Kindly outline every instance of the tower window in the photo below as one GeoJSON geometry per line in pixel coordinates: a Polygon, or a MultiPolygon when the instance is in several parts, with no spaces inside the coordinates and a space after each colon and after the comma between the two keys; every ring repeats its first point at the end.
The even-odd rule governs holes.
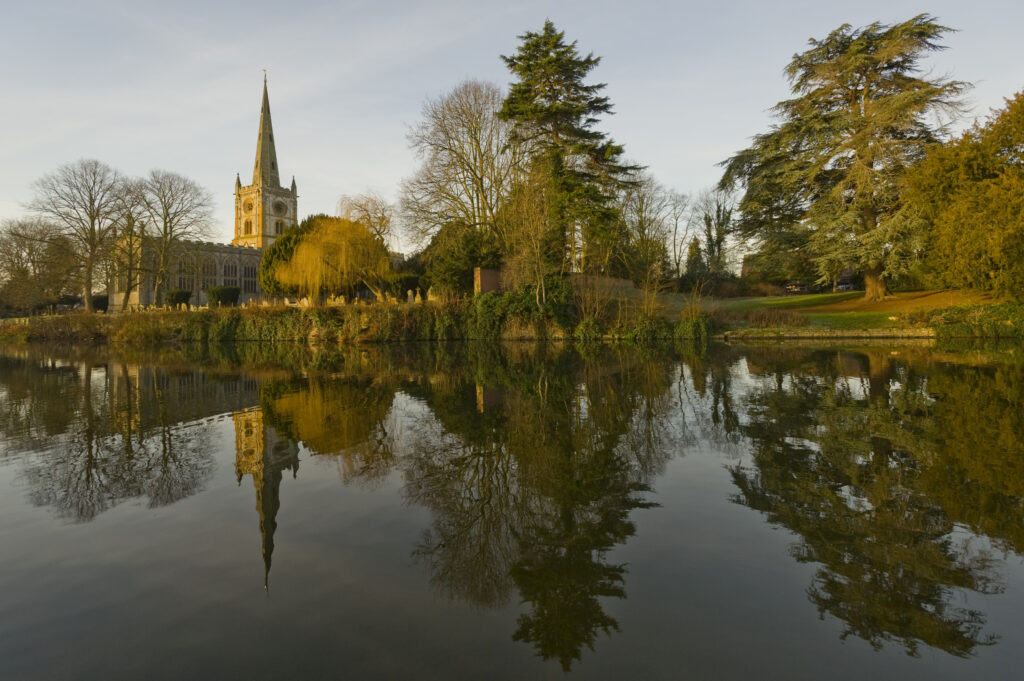
{"type": "Polygon", "coordinates": [[[246,220],[244,224],[244,234],[247,235],[251,235],[252,233],[252,221],[250,220],[246,220]]]}
{"type": "Polygon", "coordinates": [[[283,233],[284,229],[282,221],[278,220],[279,221],[275,221],[275,234],[279,235],[283,233]]]}

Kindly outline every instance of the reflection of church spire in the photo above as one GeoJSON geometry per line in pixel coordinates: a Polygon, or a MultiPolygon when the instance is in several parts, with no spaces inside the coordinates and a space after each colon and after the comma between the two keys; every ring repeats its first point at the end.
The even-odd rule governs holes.
{"type": "Polygon", "coordinates": [[[239,484],[244,475],[251,474],[256,494],[256,508],[259,518],[265,574],[264,585],[267,589],[274,545],[273,538],[277,526],[276,516],[280,506],[280,486],[283,470],[291,468],[294,476],[298,468],[297,446],[289,440],[279,440],[273,430],[264,426],[262,411],[259,406],[233,413],[236,435],[236,473],[239,484]]]}
{"type": "Polygon", "coordinates": [[[261,476],[263,480],[257,481],[256,475],[253,479],[257,495],[257,509],[260,521],[259,523],[262,540],[262,549],[265,571],[264,588],[268,588],[269,571],[271,566],[273,549],[273,536],[277,526],[276,515],[280,507],[280,496],[279,492],[282,475],[280,469],[261,476]]]}

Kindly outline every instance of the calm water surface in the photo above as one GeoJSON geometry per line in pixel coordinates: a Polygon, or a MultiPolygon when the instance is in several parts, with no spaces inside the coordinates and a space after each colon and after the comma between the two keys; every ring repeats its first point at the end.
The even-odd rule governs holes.
{"type": "Polygon", "coordinates": [[[801,346],[656,350],[414,345],[328,354],[255,346],[134,356],[82,351],[3,351],[0,367],[0,679],[560,678],[645,679],[1016,679],[1024,662],[1024,357],[1021,347],[966,352],[907,346],[815,349],[801,346]]]}

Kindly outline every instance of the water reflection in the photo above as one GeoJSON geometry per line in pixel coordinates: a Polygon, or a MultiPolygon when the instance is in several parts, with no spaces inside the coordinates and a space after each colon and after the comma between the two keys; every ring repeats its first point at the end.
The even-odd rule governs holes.
{"type": "Polygon", "coordinates": [[[294,479],[297,475],[299,466],[298,447],[293,440],[280,437],[275,430],[265,424],[263,410],[259,407],[252,407],[235,412],[232,416],[235,428],[235,470],[239,485],[245,475],[250,475],[256,494],[256,510],[258,515],[264,565],[264,589],[268,588],[274,546],[273,539],[277,524],[276,519],[280,506],[280,488],[284,470],[290,470],[294,479]]]}
{"type": "Polygon", "coordinates": [[[32,502],[54,508],[59,514],[76,521],[86,521],[127,499],[144,497],[149,507],[165,506],[200,491],[213,466],[206,430],[183,428],[180,424],[203,414],[248,401],[255,392],[255,382],[250,382],[248,397],[235,383],[210,382],[197,370],[172,373],[114,363],[97,364],[91,357],[75,363],[22,356],[0,358],[0,419],[6,442],[4,457],[24,456],[24,475],[32,502]]]}
{"type": "Polygon", "coordinates": [[[800,537],[791,551],[795,559],[820,566],[807,593],[820,612],[836,616],[845,623],[844,637],[853,634],[878,647],[893,641],[915,656],[923,644],[965,657],[997,638],[984,632],[985,614],[959,605],[962,590],[991,594],[1002,590],[993,545],[1019,551],[1023,491],[1019,486],[1023,450],[1014,433],[1024,432],[1020,406],[1024,375],[1019,366],[976,367],[900,360],[885,352],[806,355],[781,361],[766,354],[752,363],[761,380],[747,397],[748,425],[743,428],[751,444],[752,463],[733,467],[737,501],[766,514],[770,522],[784,526],[800,537]],[[993,470],[1017,475],[996,478],[993,470]]]}
{"type": "Polygon", "coordinates": [[[470,359],[478,371],[417,386],[415,393],[423,398],[437,421],[418,431],[403,465],[409,500],[432,509],[435,520],[415,552],[431,572],[433,584],[445,595],[489,607],[503,604],[514,591],[527,610],[518,619],[514,639],[530,643],[544,659],[556,659],[566,671],[599,636],[619,629],[616,620],[607,613],[602,599],[625,597],[625,566],[609,560],[608,553],[636,532],[630,512],[651,504],[643,499],[651,478],[674,452],[666,430],[672,365],[635,360],[625,353],[582,358],[573,353],[534,347],[535,352],[514,359],[490,356],[470,359]]]}
{"type": "Polygon", "coordinates": [[[175,350],[163,357],[74,356],[59,360],[27,352],[0,357],[0,430],[4,457],[20,466],[31,501],[77,521],[87,521],[126,499],[143,498],[150,507],[170,504],[201,491],[215,469],[211,416],[231,415],[236,478],[253,483],[266,586],[269,582],[284,477],[308,457],[336,462],[342,483],[375,488],[387,479],[400,479],[406,502],[430,510],[429,526],[410,550],[439,596],[489,609],[520,603],[513,637],[567,670],[621,625],[609,612],[627,596],[628,569],[614,552],[638,532],[636,511],[657,505],[652,488],[671,460],[692,450],[713,451],[732,476],[733,500],[795,534],[791,556],[816,568],[805,594],[821,616],[839,619],[845,632],[880,649],[890,644],[916,656],[925,646],[965,658],[998,641],[982,609],[966,606],[963,595],[1001,593],[1003,556],[1024,551],[1024,369],[1020,362],[927,351],[764,349],[597,349],[583,354],[562,346],[423,345],[311,354],[307,348],[290,354],[277,345],[175,350]]]}

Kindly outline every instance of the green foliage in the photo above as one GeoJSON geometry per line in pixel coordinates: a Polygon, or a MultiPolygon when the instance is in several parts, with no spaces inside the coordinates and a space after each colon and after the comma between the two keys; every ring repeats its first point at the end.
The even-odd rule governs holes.
{"type": "Polygon", "coordinates": [[[175,308],[181,305],[188,305],[192,294],[191,290],[174,289],[167,294],[166,301],[168,306],[175,308]]]}
{"type": "Polygon", "coordinates": [[[614,329],[613,334],[615,338],[639,345],[651,344],[657,341],[672,338],[673,332],[666,320],[662,317],[654,315],[639,314],[632,319],[622,323],[614,329]]]}
{"type": "Polygon", "coordinates": [[[225,314],[217,315],[209,328],[208,335],[208,343],[212,344],[221,343],[230,343],[236,341],[238,328],[241,317],[237,311],[233,310],[225,314]]]}
{"type": "Polygon", "coordinates": [[[427,288],[434,288],[435,292],[468,293],[473,291],[474,267],[498,268],[501,262],[499,249],[496,241],[491,233],[455,224],[451,224],[441,228],[424,251],[423,258],[426,264],[425,273],[421,279],[427,288]]]}
{"type": "Polygon", "coordinates": [[[604,335],[604,331],[599,320],[594,317],[586,317],[579,322],[573,332],[573,337],[578,341],[586,343],[589,342],[595,342],[601,339],[604,335]]]}
{"type": "Polygon", "coordinates": [[[926,277],[940,286],[980,288],[1024,300],[1024,153],[1024,91],[1016,95],[985,124],[977,125],[953,142],[931,149],[926,159],[907,175],[907,199],[932,227],[928,247],[926,277]]]}
{"type": "Polygon", "coordinates": [[[794,97],[774,107],[780,122],[769,132],[756,136],[752,146],[729,159],[720,186],[727,189],[740,184],[746,189],[739,206],[742,236],[799,244],[804,239],[823,281],[852,265],[865,272],[868,297],[875,300],[885,294],[885,277],[908,269],[917,255],[922,225],[913,211],[906,210],[900,194],[903,175],[936,141],[936,129],[929,123],[934,112],[957,108],[966,83],[917,77],[921,57],[942,47],[938,41],[949,30],[924,14],[891,26],[875,23],[857,30],[845,24],[821,40],[811,40],[809,50],[795,56],[786,70],[794,97]]]}
{"type": "Polygon", "coordinates": [[[706,276],[708,272],[707,263],[699,239],[695,236],[690,242],[688,247],[685,268],[685,274],[693,283],[706,276]]]}
{"type": "Polygon", "coordinates": [[[1000,338],[1024,340],[1024,304],[1008,302],[996,305],[973,305],[953,307],[911,314],[907,317],[910,322],[923,323],[934,328],[938,337],[943,339],[962,338],[1000,338]]]}
{"type": "Polygon", "coordinates": [[[692,307],[683,311],[680,320],[673,326],[672,335],[678,341],[696,341],[702,343],[707,341],[711,333],[712,321],[709,315],[698,307],[692,307]]]}
{"type": "Polygon", "coordinates": [[[237,305],[240,294],[240,288],[236,286],[211,286],[206,291],[206,295],[210,306],[215,307],[229,307],[237,305]]]}
{"type": "Polygon", "coordinates": [[[593,55],[579,56],[575,42],[566,43],[563,35],[548,19],[540,32],[527,32],[519,36],[520,44],[514,56],[502,58],[515,79],[498,116],[513,123],[513,136],[528,143],[532,151],[531,162],[542,164],[550,180],[551,193],[549,226],[563,238],[566,263],[570,270],[606,267],[612,264],[613,249],[620,243],[621,222],[611,196],[626,174],[638,168],[620,163],[623,148],[593,128],[600,116],[612,113],[612,106],[608,98],[599,94],[605,84],[585,84],[584,79],[601,60],[593,55]]]}
{"type": "Polygon", "coordinates": [[[502,304],[505,298],[500,292],[487,292],[474,297],[468,323],[468,337],[478,339],[499,338],[500,336],[506,310],[502,304]]]}

